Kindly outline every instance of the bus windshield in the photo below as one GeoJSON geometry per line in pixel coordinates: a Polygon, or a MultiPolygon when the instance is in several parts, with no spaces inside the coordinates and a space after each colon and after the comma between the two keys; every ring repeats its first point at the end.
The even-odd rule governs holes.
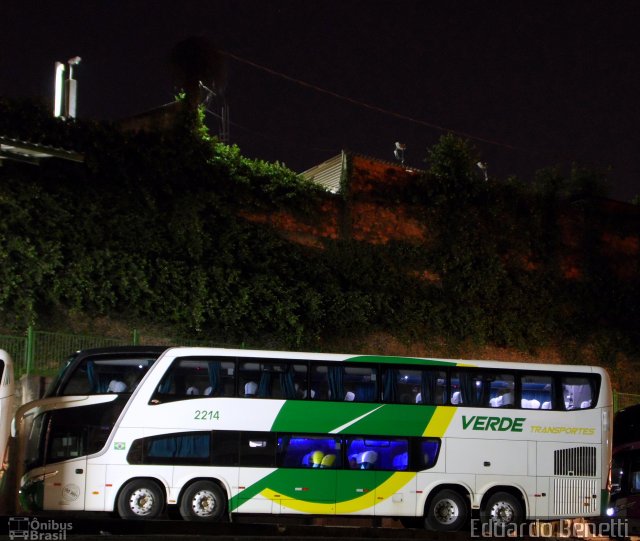
{"type": "Polygon", "coordinates": [[[55,396],[67,396],[92,395],[110,393],[130,393],[134,391],[140,381],[159,356],[167,348],[154,346],[148,347],[132,347],[105,348],[81,351],[75,354],[68,359],[55,379],[45,393],[44,398],[55,396]]]}
{"type": "Polygon", "coordinates": [[[93,454],[101,450],[106,443],[118,417],[127,402],[127,398],[118,396],[111,402],[90,405],[49,411],[41,414],[34,418],[27,438],[24,461],[27,469],[93,454]]]}

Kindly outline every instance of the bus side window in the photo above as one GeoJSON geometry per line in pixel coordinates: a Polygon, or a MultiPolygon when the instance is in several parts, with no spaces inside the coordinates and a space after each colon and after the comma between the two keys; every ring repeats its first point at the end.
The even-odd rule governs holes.
{"type": "Polygon", "coordinates": [[[552,388],[553,379],[551,376],[534,374],[524,374],[521,378],[521,385],[522,389],[521,396],[521,408],[526,409],[552,409],[552,388]]]}
{"type": "Polygon", "coordinates": [[[310,389],[314,391],[312,398],[316,400],[330,400],[329,387],[329,380],[328,371],[329,367],[325,365],[320,365],[312,364],[310,372],[310,389]]]}
{"type": "Polygon", "coordinates": [[[595,404],[596,398],[595,394],[596,390],[595,382],[590,378],[583,376],[567,376],[562,378],[562,390],[564,405],[566,410],[591,408],[595,404]]]}
{"type": "Polygon", "coordinates": [[[426,438],[419,441],[418,450],[417,465],[419,470],[432,468],[436,464],[441,444],[440,440],[435,438],[426,438]]]}
{"type": "Polygon", "coordinates": [[[515,379],[513,375],[507,374],[497,374],[486,381],[489,385],[489,407],[514,407],[514,399],[515,379]]]}

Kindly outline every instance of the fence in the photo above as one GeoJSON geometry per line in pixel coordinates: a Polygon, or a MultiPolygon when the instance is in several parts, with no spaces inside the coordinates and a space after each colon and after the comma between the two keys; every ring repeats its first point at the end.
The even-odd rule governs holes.
{"type": "Polygon", "coordinates": [[[640,394],[614,392],[614,410],[617,411],[636,404],[640,404],[640,394]]]}
{"type": "MultiPolygon", "coordinates": [[[[146,343],[134,328],[128,338],[114,338],[36,331],[33,327],[29,327],[23,336],[16,336],[0,335],[0,348],[10,353],[14,361],[16,379],[24,374],[33,374],[47,376],[57,373],[63,362],[74,352],[82,349],[124,345],[141,345],[146,343]]],[[[185,339],[163,339],[162,341],[154,340],[154,344],[171,346],[175,345],[190,346],[211,346],[245,348],[245,344],[237,344],[217,343],[185,339]]],[[[640,403],[640,394],[614,392],[614,410],[617,411],[626,407],[640,403]]]]}
{"type": "MultiPolygon", "coordinates": [[[[23,336],[0,335],[0,349],[6,350],[13,358],[16,379],[25,374],[32,374],[46,376],[55,374],[70,355],[79,350],[90,348],[129,345],[141,345],[146,343],[134,328],[128,338],[115,338],[36,331],[33,327],[29,327],[23,336]]],[[[200,346],[202,345],[228,347],[244,347],[244,345],[238,345],[215,343],[184,339],[165,339],[161,341],[155,340],[153,344],[166,345],[200,346]]]]}

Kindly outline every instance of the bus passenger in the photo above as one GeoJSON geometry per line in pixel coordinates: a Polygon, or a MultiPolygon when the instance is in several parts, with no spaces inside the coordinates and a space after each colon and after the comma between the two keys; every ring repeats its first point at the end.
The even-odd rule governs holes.
{"type": "Polygon", "coordinates": [[[126,392],[127,388],[126,384],[123,382],[115,379],[110,381],[109,386],[108,384],[107,392],[116,393],[121,393],[126,392]]]}
{"type": "Polygon", "coordinates": [[[258,387],[257,383],[253,381],[250,381],[245,384],[244,391],[244,395],[245,397],[249,397],[251,398],[256,396],[257,389],[258,387]]]}

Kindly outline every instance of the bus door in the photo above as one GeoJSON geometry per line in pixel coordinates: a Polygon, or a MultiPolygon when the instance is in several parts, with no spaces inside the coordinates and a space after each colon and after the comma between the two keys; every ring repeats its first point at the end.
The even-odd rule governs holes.
{"type": "Polygon", "coordinates": [[[45,465],[44,472],[44,496],[43,501],[45,510],[84,510],[85,504],[85,492],[86,472],[87,460],[85,456],[79,458],[54,464],[45,465]]]}
{"type": "Polygon", "coordinates": [[[84,448],[84,439],[77,426],[69,426],[64,416],[69,410],[60,410],[51,412],[46,417],[46,422],[43,427],[44,435],[43,456],[44,460],[42,477],[44,485],[43,504],[43,510],[84,510],[84,501],[87,461],[84,448]]]}
{"type": "Polygon", "coordinates": [[[240,466],[238,476],[238,506],[237,511],[241,513],[250,513],[271,514],[274,505],[272,491],[269,481],[276,469],[276,446],[277,438],[275,433],[255,432],[243,432],[240,437],[240,449],[239,458],[240,466]]]}

